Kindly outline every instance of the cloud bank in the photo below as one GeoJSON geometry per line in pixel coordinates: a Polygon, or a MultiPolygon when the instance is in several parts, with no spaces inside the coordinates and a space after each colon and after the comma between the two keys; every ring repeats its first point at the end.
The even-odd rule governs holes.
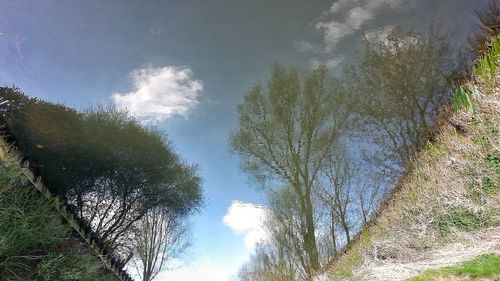
{"type": "Polygon", "coordinates": [[[237,201],[233,201],[229,207],[223,219],[224,224],[232,229],[235,233],[244,235],[244,240],[245,246],[249,249],[253,249],[257,243],[267,241],[269,236],[264,226],[264,222],[269,215],[270,211],[262,206],[237,201]]]}
{"type": "Polygon", "coordinates": [[[203,83],[192,78],[193,74],[191,69],[185,67],[165,66],[164,67],[140,69],[134,71],[129,75],[133,83],[133,90],[126,93],[113,93],[111,98],[117,107],[126,109],[137,118],[143,121],[162,121],[177,115],[182,116],[188,116],[192,110],[197,106],[199,93],[203,90],[203,83]]]}

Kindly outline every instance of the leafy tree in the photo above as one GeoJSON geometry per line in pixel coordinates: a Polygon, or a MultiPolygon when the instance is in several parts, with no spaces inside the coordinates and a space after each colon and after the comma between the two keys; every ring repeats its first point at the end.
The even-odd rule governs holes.
{"type": "Polygon", "coordinates": [[[3,124],[8,130],[11,142],[15,143],[22,155],[29,159],[49,189],[63,198],[72,205],[75,212],[90,225],[98,236],[125,257],[131,250],[127,237],[134,224],[138,221],[151,209],[158,208],[184,216],[198,209],[202,203],[201,180],[197,173],[196,166],[187,165],[174,150],[164,133],[154,129],[143,127],[126,112],[113,108],[105,108],[99,107],[80,112],[62,105],[55,104],[27,97],[16,89],[0,88],[0,112],[3,112],[3,124]]]}
{"type": "Polygon", "coordinates": [[[309,278],[320,266],[315,234],[314,206],[312,199],[314,185],[319,172],[338,137],[344,121],[342,85],[330,77],[324,66],[301,76],[296,70],[287,70],[275,64],[266,88],[258,85],[252,89],[238,109],[239,119],[239,129],[231,136],[231,147],[242,159],[243,167],[254,179],[268,181],[286,186],[290,189],[297,201],[297,218],[300,230],[298,234],[303,241],[303,252],[307,265],[305,269],[309,278]]]}

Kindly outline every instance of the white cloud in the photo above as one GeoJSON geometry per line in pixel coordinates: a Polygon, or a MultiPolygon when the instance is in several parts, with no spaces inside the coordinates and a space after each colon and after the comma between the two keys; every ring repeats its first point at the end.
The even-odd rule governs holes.
{"type": "Polygon", "coordinates": [[[230,281],[232,274],[226,267],[218,266],[210,262],[205,262],[198,265],[193,266],[189,267],[182,267],[174,270],[161,272],[157,278],[160,281],[168,281],[172,280],[179,281],[197,281],[201,280],[208,281],[230,281]]]}
{"type": "MultiPolygon", "coordinates": [[[[366,22],[374,19],[379,11],[386,6],[393,8],[399,7],[402,3],[402,0],[339,0],[333,4],[328,11],[323,15],[323,19],[315,25],[315,28],[323,32],[325,47],[326,51],[331,52],[343,38],[361,29],[366,22]],[[337,19],[343,15],[345,15],[342,21],[337,19]]],[[[308,45],[301,43],[300,47],[308,47],[303,49],[314,51],[322,48],[312,44],[308,45]]]]}
{"type": "Polygon", "coordinates": [[[327,47],[326,49],[330,51],[334,46],[336,46],[339,41],[346,36],[354,32],[353,28],[344,23],[333,21],[328,22],[319,22],[316,26],[317,29],[323,29],[324,39],[327,47]]]}
{"type": "Polygon", "coordinates": [[[164,67],[140,69],[136,70],[131,73],[131,79],[135,88],[130,92],[124,93],[112,93],[112,99],[117,107],[127,109],[135,116],[141,120],[146,121],[162,121],[176,115],[187,116],[198,103],[198,95],[203,89],[203,85],[201,81],[192,79],[192,71],[188,68],[169,66],[164,67]]]}
{"type": "Polygon", "coordinates": [[[346,19],[346,24],[352,28],[354,30],[359,30],[365,21],[367,21],[373,19],[375,15],[373,10],[362,7],[357,7],[350,10],[346,19]]]}
{"type": "Polygon", "coordinates": [[[253,249],[258,242],[266,242],[268,238],[268,234],[265,228],[264,223],[270,212],[269,210],[261,206],[237,201],[233,201],[227,211],[223,218],[223,223],[232,229],[235,233],[244,235],[244,240],[245,246],[249,249],[253,249]]]}

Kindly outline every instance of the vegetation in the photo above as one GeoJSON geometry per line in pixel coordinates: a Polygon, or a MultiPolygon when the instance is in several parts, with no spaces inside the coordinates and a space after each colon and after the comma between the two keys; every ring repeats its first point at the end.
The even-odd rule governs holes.
{"type": "Polygon", "coordinates": [[[486,254],[488,255],[483,255],[473,260],[467,261],[460,265],[434,270],[429,270],[416,277],[409,279],[409,281],[440,280],[461,280],[478,279],[500,277],[500,255],[496,254],[486,254]]]}
{"type": "Polygon", "coordinates": [[[484,211],[479,211],[475,212],[471,210],[464,207],[453,207],[446,213],[435,216],[433,220],[433,224],[437,229],[442,236],[449,234],[451,228],[466,231],[472,231],[487,227],[493,225],[493,219],[491,214],[484,213],[484,211]]]}
{"type": "Polygon", "coordinates": [[[349,89],[355,96],[356,107],[353,109],[359,112],[361,122],[369,131],[372,135],[375,143],[383,147],[387,152],[383,159],[374,159],[379,164],[392,165],[396,164],[404,167],[413,159],[417,147],[422,147],[425,142],[427,131],[433,124],[438,116],[442,113],[449,98],[449,83],[443,78],[452,74],[454,70],[455,64],[452,59],[453,51],[450,45],[448,37],[440,32],[439,28],[431,27],[427,34],[412,32],[406,32],[397,28],[390,32],[386,38],[372,43],[367,46],[360,65],[356,67],[350,67],[346,72],[345,76],[349,89]]]}
{"type": "MultiPolygon", "coordinates": [[[[138,228],[142,228],[152,212],[161,212],[166,214],[162,235],[185,235],[187,232],[178,232],[176,228],[188,216],[199,209],[202,203],[201,179],[197,174],[197,167],[186,164],[175,152],[165,134],[153,128],[143,127],[126,112],[113,108],[97,107],[81,112],[59,105],[28,97],[17,89],[7,88],[0,88],[0,124],[7,133],[7,141],[13,145],[22,156],[30,161],[31,167],[35,167],[35,174],[40,177],[50,191],[65,200],[72,210],[98,238],[113,255],[121,260],[120,264],[124,265],[135,255],[137,260],[142,260],[138,238],[138,228]],[[174,226],[168,222],[173,219],[177,222],[174,226]]],[[[155,259],[142,267],[161,269],[172,256],[165,255],[160,259],[155,259]]],[[[162,245],[157,251],[161,250],[170,253],[170,240],[161,240],[162,245]]],[[[151,281],[152,274],[144,275],[144,280],[151,281]]],[[[174,239],[182,241],[182,236],[174,239]]],[[[63,259],[58,256],[53,259],[63,259]]]]}
{"type": "MultiPolygon", "coordinates": [[[[403,264],[442,249],[451,242],[464,247],[488,238],[488,232],[499,230],[500,153],[499,78],[500,52],[500,9],[493,3],[490,13],[478,14],[484,28],[470,43],[488,51],[477,56],[472,77],[468,82],[453,59],[455,54],[447,36],[434,26],[426,34],[396,29],[367,44],[359,65],[347,67],[340,77],[334,77],[324,65],[304,72],[274,64],[267,84],[253,87],[238,108],[239,125],[231,136],[231,148],[241,159],[243,169],[268,195],[269,216],[265,224],[271,237],[257,247],[249,262],[242,267],[238,275],[239,280],[266,281],[306,281],[316,277],[328,280],[355,280],[369,276],[374,267],[393,263],[403,264]],[[316,276],[322,267],[327,269],[320,277],[316,276]]],[[[62,198],[85,225],[127,266],[135,269],[142,281],[150,281],[189,245],[187,217],[202,206],[201,180],[196,167],[183,162],[163,132],[140,124],[125,111],[99,107],[80,112],[62,105],[28,97],[17,89],[2,87],[0,91],[0,125],[7,134],[6,139],[31,165],[51,192],[62,198]]],[[[11,164],[4,163],[0,170],[0,280],[97,280],[109,277],[97,258],[72,234],[49,203],[32,190],[11,164]]],[[[498,273],[499,256],[491,254],[457,266],[427,272],[413,280],[451,277],[491,277],[498,273]]],[[[491,245],[485,243],[484,249],[492,251],[491,245]]]]}
{"type": "Polygon", "coordinates": [[[323,66],[300,75],[297,71],[274,66],[266,88],[259,86],[252,89],[239,109],[239,128],[232,136],[232,149],[242,157],[244,170],[266,186],[272,215],[267,224],[272,234],[271,245],[263,245],[251,261],[253,269],[246,267],[239,276],[244,280],[250,272],[262,272],[261,280],[275,280],[262,275],[276,276],[273,271],[279,269],[281,275],[289,276],[289,280],[309,280],[319,267],[341,253],[342,249],[364,225],[368,224],[382,197],[385,189],[414,156],[429,127],[443,110],[449,93],[445,75],[452,72],[451,49],[446,39],[434,28],[426,35],[394,29],[384,41],[378,41],[368,45],[360,66],[348,68],[341,79],[333,78],[323,66]],[[345,145],[346,141],[362,143],[364,159],[360,162],[345,145]],[[364,171],[370,170],[377,171],[371,174],[364,171]]]}
{"type": "MultiPolygon", "coordinates": [[[[239,127],[232,137],[232,148],[242,159],[244,170],[263,184],[267,192],[271,215],[267,222],[271,239],[259,247],[251,259],[240,271],[239,280],[310,280],[314,271],[329,261],[326,272],[317,277],[321,280],[354,280],[368,278],[370,267],[387,261],[402,263],[425,256],[432,249],[438,249],[451,241],[457,243],[473,243],[474,233],[499,227],[498,207],[499,117],[497,81],[500,45],[496,37],[486,44],[491,51],[480,56],[475,67],[475,81],[465,81],[460,64],[452,62],[455,54],[446,35],[434,26],[425,34],[394,29],[385,36],[369,43],[359,65],[348,67],[341,78],[333,78],[323,66],[299,76],[297,71],[274,66],[267,87],[258,86],[252,89],[239,109],[239,127]],[[321,72],[328,79],[310,80],[321,72]],[[394,190],[388,194],[384,192],[394,184],[394,190]],[[357,142],[359,151],[352,148],[357,142]],[[384,196],[382,207],[377,209],[384,196]]],[[[484,24],[493,23],[484,31],[488,39],[498,29],[499,9],[493,4],[491,13],[479,15],[484,24]]],[[[475,43],[482,44],[479,39],[486,37],[477,36],[475,43]]]]}
{"type": "Polygon", "coordinates": [[[100,260],[92,250],[74,235],[69,226],[61,223],[60,215],[47,200],[40,195],[35,189],[28,184],[16,166],[2,161],[0,168],[0,280],[35,280],[39,281],[58,280],[115,280],[111,272],[104,269],[100,260]]]}
{"type": "MultiPolygon", "coordinates": [[[[412,260],[428,258],[431,249],[438,250],[449,244],[479,247],[490,231],[495,232],[500,225],[498,214],[499,167],[497,159],[500,151],[498,140],[500,139],[498,124],[500,124],[498,103],[499,95],[497,80],[498,74],[498,48],[492,47],[487,54],[479,56],[473,79],[462,84],[455,93],[454,107],[458,110],[450,117],[443,120],[437,131],[418,154],[413,166],[400,180],[395,191],[384,203],[379,215],[358,239],[348,249],[347,253],[333,261],[325,275],[330,280],[362,278],[374,269],[383,265],[384,261],[397,262],[402,267],[412,260]],[[477,241],[472,233],[484,233],[477,241]],[[495,83],[492,85],[491,70],[495,71],[495,83]],[[486,63],[493,58],[494,62],[486,63]]],[[[483,271],[486,277],[494,276],[499,269],[498,255],[487,255],[460,266],[432,271],[411,280],[444,280],[441,278],[467,278],[468,272],[471,278],[480,277],[483,271]]]]}
{"type": "Polygon", "coordinates": [[[295,70],[286,70],[276,64],[272,70],[270,79],[266,88],[259,86],[254,87],[238,109],[240,124],[239,130],[234,133],[231,140],[232,149],[242,157],[244,169],[257,180],[271,182],[278,187],[282,186],[283,192],[287,194],[286,202],[274,205],[286,208],[287,219],[282,217],[283,222],[294,227],[287,235],[287,239],[280,241],[287,241],[299,233],[299,241],[294,241],[292,248],[294,257],[299,259],[300,269],[309,279],[320,266],[320,260],[315,233],[316,225],[315,219],[314,186],[324,163],[332,152],[332,148],[338,137],[343,123],[341,100],[343,88],[332,79],[324,66],[302,76],[295,70]],[[288,208],[292,203],[293,209],[288,208]]]}
{"type": "Polygon", "coordinates": [[[170,213],[160,210],[151,210],[142,218],[134,229],[132,237],[133,241],[133,252],[137,254],[131,261],[131,266],[135,268],[140,279],[144,281],[150,281],[154,279],[161,270],[166,268],[167,262],[181,253],[189,246],[189,238],[187,225],[185,221],[180,217],[174,213],[170,213]]]}

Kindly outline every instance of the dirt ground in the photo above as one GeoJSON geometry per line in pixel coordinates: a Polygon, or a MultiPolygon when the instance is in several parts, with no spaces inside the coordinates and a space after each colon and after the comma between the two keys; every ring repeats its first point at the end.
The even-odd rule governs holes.
{"type": "Polygon", "coordinates": [[[396,263],[380,261],[370,261],[366,263],[360,268],[352,272],[361,280],[371,280],[375,281],[380,280],[404,280],[417,275],[428,269],[435,269],[459,264],[465,261],[473,259],[483,254],[492,253],[496,253],[500,254],[500,227],[496,227],[482,230],[474,233],[470,233],[462,234],[465,242],[455,243],[444,248],[432,251],[417,259],[412,262],[402,263],[396,263]]]}

